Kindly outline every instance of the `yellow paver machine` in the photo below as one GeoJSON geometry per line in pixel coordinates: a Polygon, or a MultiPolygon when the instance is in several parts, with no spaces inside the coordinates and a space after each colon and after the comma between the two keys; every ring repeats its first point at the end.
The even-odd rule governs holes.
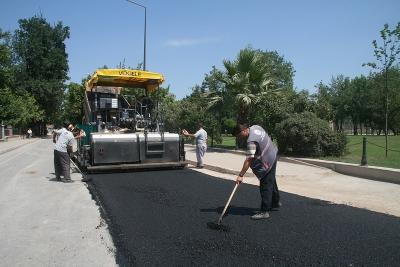
{"type": "Polygon", "coordinates": [[[78,149],[75,159],[80,166],[89,172],[118,171],[137,169],[176,168],[182,168],[186,166],[183,139],[178,133],[164,132],[163,116],[157,95],[157,90],[164,79],[163,75],[147,71],[126,69],[98,69],[87,82],[84,98],[84,124],[80,126],[85,130],[87,137],[78,142],[78,149]]]}

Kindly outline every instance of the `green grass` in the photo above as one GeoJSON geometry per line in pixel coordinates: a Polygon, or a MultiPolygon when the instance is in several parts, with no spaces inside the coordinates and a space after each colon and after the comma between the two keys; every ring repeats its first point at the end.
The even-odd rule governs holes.
{"type": "MultiPolygon", "coordinates": [[[[388,150],[389,148],[387,159],[385,153],[385,136],[368,136],[370,135],[366,136],[367,140],[367,162],[369,166],[376,166],[394,168],[400,169],[400,136],[388,136],[388,150]]],[[[332,160],[344,162],[360,164],[362,155],[362,142],[363,136],[347,136],[348,142],[346,148],[346,152],[343,156],[339,157],[325,157],[320,159],[328,160],[332,160]]]]}
{"type": "MultiPolygon", "coordinates": [[[[376,166],[394,168],[400,169],[400,136],[388,136],[388,157],[385,157],[385,136],[373,136],[367,135],[367,161],[369,166],[376,166]]],[[[362,155],[362,142],[363,136],[347,136],[348,142],[346,148],[346,152],[343,156],[339,157],[324,157],[320,159],[326,160],[330,160],[351,163],[360,164],[362,155]]],[[[223,135],[223,142],[220,144],[214,144],[214,148],[215,147],[230,149],[235,149],[235,137],[223,135]]]]}
{"type": "MultiPolygon", "coordinates": [[[[215,144],[214,142],[214,147],[229,149],[235,149],[236,144],[235,137],[234,137],[230,135],[222,135],[222,140],[223,140],[221,144],[215,144]]],[[[208,145],[211,146],[211,140],[209,137],[208,141],[208,145]]]]}
{"type": "MultiPolygon", "coordinates": [[[[230,135],[224,135],[222,136],[222,140],[223,140],[221,144],[217,144],[214,140],[214,146],[212,147],[218,148],[231,149],[235,149],[235,137],[234,137],[230,135]]],[[[195,142],[194,138],[185,138],[184,141],[187,144],[195,144],[195,142]]],[[[207,142],[208,147],[211,147],[211,138],[209,135],[207,142]]]]}

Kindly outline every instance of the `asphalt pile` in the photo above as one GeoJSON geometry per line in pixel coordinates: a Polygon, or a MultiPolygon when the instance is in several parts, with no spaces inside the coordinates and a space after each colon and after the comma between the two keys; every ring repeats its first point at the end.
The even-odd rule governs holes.
{"type": "Polygon", "coordinates": [[[260,200],[258,187],[245,184],[240,185],[223,220],[223,224],[229,226],[230,232],[212,230],[207,227],[207,222],[216,222],[234,186],[234,182],[215,178],[189,169],[144,172],[91,175],[92,180],[89,184],[89,188],[104,211],[103,215],[108,223],[113,239],[118,251],[117,261],[122,265],[144,265],[239,266],[259,265],[298,266],[313,265],[328,266],[377,265],[394,266],[400,262],[400,219],[396,217],[308,198],[281,192],[282,206],[279,211],[273,211],[269,220],[253,221],[249,218],[258,210],[260,200]]]}

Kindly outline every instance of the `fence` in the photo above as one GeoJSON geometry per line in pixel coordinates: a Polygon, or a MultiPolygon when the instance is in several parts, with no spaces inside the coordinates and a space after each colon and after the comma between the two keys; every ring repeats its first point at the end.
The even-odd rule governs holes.
{"type": "Polygon", "coordinates": [[[363,140],[364,141],[353,144],[347,146],[347,147],[356,146],[362,144],[362,153],[361,162],[361,166],[364,166],[368,164],[367,157],[367,144],[383,149],[386,151],[392,151],[390,152],[400,153],[400,150],[393,149],[384,147],[384,146],[376,144],[376,143],[368,141],[367,138],[368,137],[363,137],[363,140]]]}

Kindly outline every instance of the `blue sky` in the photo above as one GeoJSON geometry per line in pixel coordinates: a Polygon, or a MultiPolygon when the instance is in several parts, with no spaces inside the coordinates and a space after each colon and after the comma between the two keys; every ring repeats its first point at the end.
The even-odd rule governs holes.
{"type": "MultiPolygon", "coordinates": [[[[163,73],[166,79],[164,86],[170,85],[171,91],[179,99],[191,93],[191,88],[197,84],[201,84],[205,73],[209,72],[213,65],[221,69],[223,59],[235,59],[239,51],[249,45],[256,49],[275,51],[292,63],[295,70],[294,84],[297,90],[305,89],[311,92],[315,91],[314,85],[320,82],[329,83],[332,77],[341,74],[351,77],[363,74],[368,74],[369,70],[361,65],[374,59],[371,40],[380,39],[379,32],[387,22],[392,28],[400,21],[400,0],[311,0],[295,1],[249,0],[245,1],[231,0],[204,0],[200,1],[176,0],[137,0],[147,7],[147,70],[163,73]]],[[[3,30],[13,32],[18,26],[18,19],[31,17],[41,13],[52,25],[61,20],[64,25],[70,27],[71,37],[66,43],[69,60],[71,81],[80,82],[83,77],[104,65],[115,67],[125,60],[125,64],[132,67],[143,61],[143,44],[144,10],[124,0],[72,0],[68,1],[52,0],[13,0],[0,3],[0,26],[3,30]]]]}

